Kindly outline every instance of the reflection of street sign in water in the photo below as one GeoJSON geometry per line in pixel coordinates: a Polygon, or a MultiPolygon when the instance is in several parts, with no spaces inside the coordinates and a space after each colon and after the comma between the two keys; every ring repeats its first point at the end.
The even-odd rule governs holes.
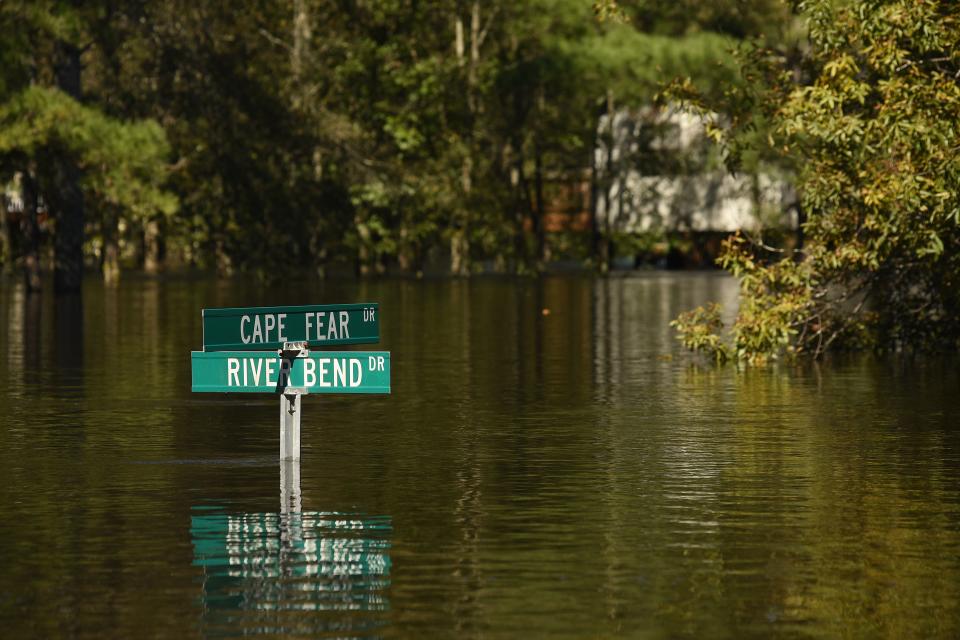
{"type": "Polygon", "coordinates": [[[203,351],[256,350],[281,349],[285,343],[304,342],[312,346],[332,346],[352,344],[374,344],[379,342],[379,316],[377,303],[316,305],[277,307],[219,308],[203,309],[203,351]]]}
{"type": "Polygon", "coordinates": [[[390,607],[385,593],[390,584],[390,538],[392,526],[389,516],[372,517],[349,514],[310,512],[229,514],[218,508],[207,509],[196,507],[191,516],[191,536],[194,552],[193,565],[202,568],[204,623],[211,627],[227,627],[233,632],[241,633],[254,629],[269,633],[313,633],[326,630],[368,630],[383,623],[377,612],[384,612],[390,607]]]}

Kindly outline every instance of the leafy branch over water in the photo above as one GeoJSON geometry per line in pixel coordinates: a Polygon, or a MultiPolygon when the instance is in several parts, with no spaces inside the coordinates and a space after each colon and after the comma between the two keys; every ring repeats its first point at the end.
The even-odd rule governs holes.
{"type": "Polygon", "coordinates": [[[728,94],[724,112],[733,114],[721,137],[738,159],[745,148],[756,153],[775,153],[797,170],[804,244],[788,254],[773,254],[761,243],[736,234],[725,242],[719,264],[741,280],[741,308],[726,340],[722,340],[718,309],[710,306],[680,316],[675,323],[683,344],[720,360],[733,359],[757,364],[792,353],[818,356],[833,348],[865,348],[932,350],[956,348],[960,334],[960,5],[951,1],[894,2],[810,0],[799,4],[809,28],[811,49],[797,64],[781,51],[759,48],[743,54],[744,76],[763,79],[748,87],[748,94],[728,94]]]}

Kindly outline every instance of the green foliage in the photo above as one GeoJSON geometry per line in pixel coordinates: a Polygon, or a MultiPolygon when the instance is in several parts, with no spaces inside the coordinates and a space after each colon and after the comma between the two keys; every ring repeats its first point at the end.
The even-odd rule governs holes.
{"type": "Polygon", "coordinates": [[[732,37],[710,32],[702,32],[679,36],[652,34],[640,32],[627,24],[609,28],[595,38],[567,44],[569,55],[576,57],[577,62],[630,102],[640,104],[652,100],[665,81],[679,76],[688,77],[700,92],[710,96],[740,82],[736,61],[732,54],[737,42],[732,37]]]}
{"type": "MultiPolygon", "coordinates": [[[[34,165],[49,174],[60,160],[72,160],[82,167],[89,233],[108,235],[118,225],[145,234],[147,222],[159,222],[169,262],[187,266],[254,273],[269,278],[331,263],[354,264],[360,272],[381,272],[392,265],[418,273],[430,259],[458,250],[465,254],[465,267],[489,260],[502,269],[536,273],[547,253],[545,221],[551,202],[549,182],[565,175],[588,180],[600,110],[648,103],[663,80],[677,74],[691,75],[699,89],[713,95],[742,82],[729,50],[745,34],[774,33],[782,12],[765,0],[704,6],[653,1],[628,6],[585,0],[378,2],[371,3],[301,0],[293,3],[157,1],[131,3],[10,0],[0,4],[0,103],[5,106],[3,175],[34,165]],[[65,45],[81,53],[82,89],[73,102],[53,92],[65,45]]],[[[52,202],[59,186],[41,179],[45,200],[52,202]]]]}
{"type": "Polygon", "coordinates": [[[703,352],[719,363],[727,362],[731,356],[729,347],[723,342],[718,332],[724,327],[720,316],[722,310],[718,304],[714,303],[709,304],[683,313],[670,324],[677,329],[679,338],[683,345],[688,349],[703,352]]]}
{"type": "MultiPolygon", "coordinates": [[[[770,122],[768,145],[796,164],[803,209],[808,217],[803,227],[806,243],[795,256],[765,256],[765,247],[737,236],[728,241],[720,264],[741,279],[741,310],[731,332],[737,358],[757,362],[792,352],[818,355],[831,348],[873,346],[885,349],[954,349],[960,338],[960,82],[960,4],[940,1],[810,1],[799,3],[810,28],[811,49],[799,75],[772,51],[754,50],[748,70],[766,79],[749,102],[749,109],[770,122]]],[[[743,118],[724,133],[732,148],[743,145],[757,119],[743,118]]],[[[681,336],[689,335],[696,317],[680,318],[681,336]]]]}
{"type": "Polygon", "coordinates": [[[135,218],[145,219],[155,215],[172,215],[177,207],[176,197],[162,187],[166,177],[166,161],[170,151],[163,131],[156,122],[146,121],[125,123],[109,117],[98,110],[82,105],[59,90],[32,86],[0,105],[0,155],[30,158],[37,158],[51,153],[66,154],[74,158],[83,173],[83,181],[88,201],[96,207],[113,206],[135,218]]]}

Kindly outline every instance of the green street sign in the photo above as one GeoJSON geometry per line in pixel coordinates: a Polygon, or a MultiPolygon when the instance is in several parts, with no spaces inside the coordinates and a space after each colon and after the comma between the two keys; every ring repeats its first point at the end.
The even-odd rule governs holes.
{"type": "Polygon", "coordinates": [[[302,389],[305,393],[390,394],[390,352],[332,351],[312,352],[305,357],[281,357],[275,352],[220,351],[216,352],[192,352],[192,392],[241,392],[280,393],[294,389],[302,389]]]}
{"type": "Polygon", "coordinates": [[[203,351],[237,351],[279,349],[286,343],[306,342],[311,346],[332,346],[352,344],[374,344],[379,342],[379,312],[377,303],[360,303],[356,304],[320,305],[277,307],[219,308],[202,310],[203,326],[203,351]]]}

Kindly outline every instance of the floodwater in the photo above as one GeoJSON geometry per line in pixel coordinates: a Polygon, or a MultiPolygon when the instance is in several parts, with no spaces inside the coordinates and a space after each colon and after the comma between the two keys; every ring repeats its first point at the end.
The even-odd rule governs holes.
{"type": "Polygon", "coordinates": [[[680,350],[667,323],[681,310],[713,298],[735,306],[735,284],[717,274],[650,274],[624,278],[550,277],[537,281],[502,279],[255,284],[242,281],[127,279],[114,291],[88,279],[82,300],[26,295],[16,280],[0,280],[0,632],[3,637],[212,637],[253,634],[317,637],[579,638],[960,637],[960,379],[956,359],[858,358],[745,372],[699,364],[680,350]],[[203,307],[379,301],[383,349],[392,351],[392,396],[308,396],[303,403],[302,462],[280,465],[278,402],[276,396],[196,394],[190,392],[190,350],[201,348],[203,307]]]}

